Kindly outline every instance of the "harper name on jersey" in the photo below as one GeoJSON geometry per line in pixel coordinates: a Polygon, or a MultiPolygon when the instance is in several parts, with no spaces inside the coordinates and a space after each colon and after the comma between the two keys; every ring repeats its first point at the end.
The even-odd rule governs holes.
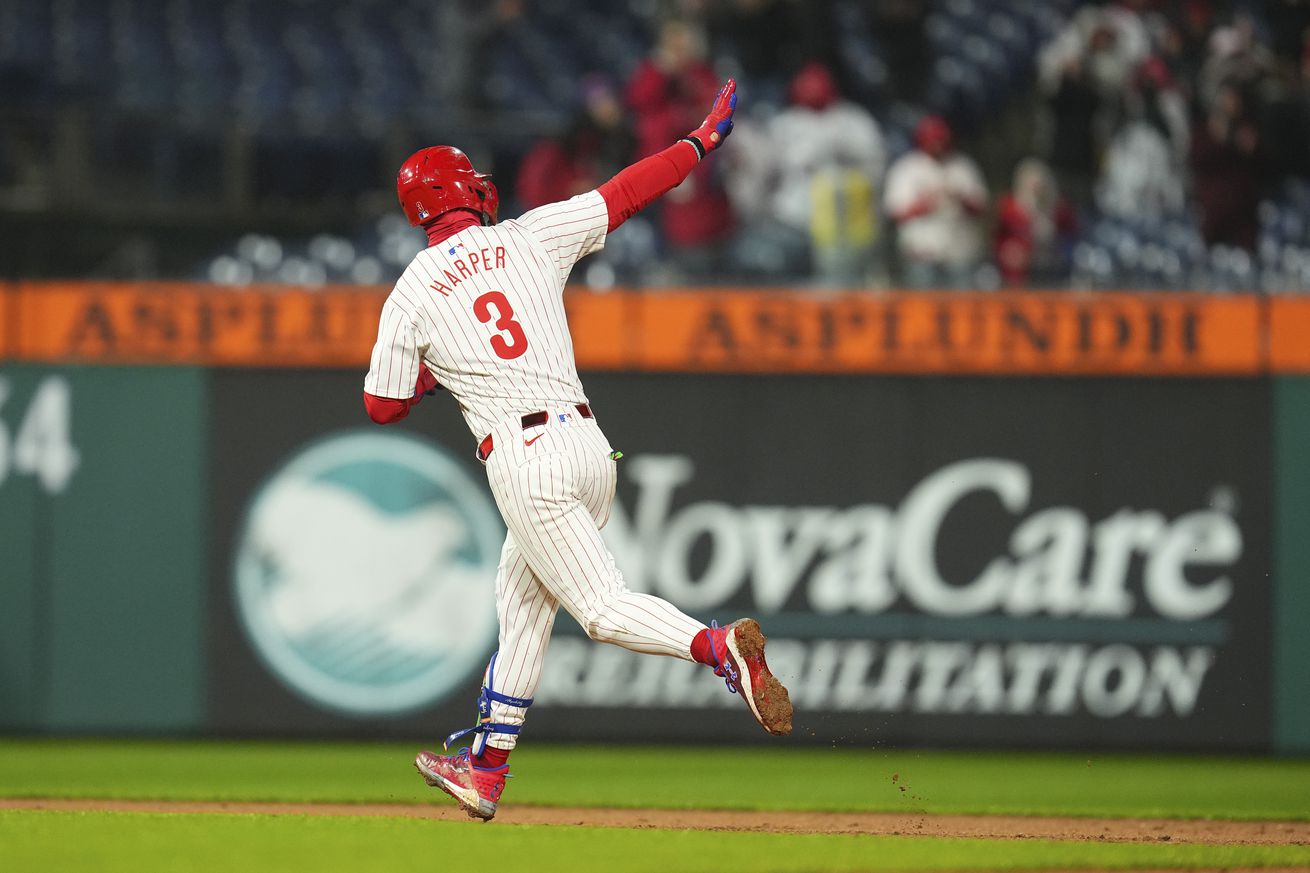
{"type": "Polygon", "coordinates": [[[505,268],[506,249],[502,246],[497,246],[493,249],[483,248],[479,251],[470,251],[462,258],[455,255],[466,246],[462,243],[447,248],[447,254],[455,257],[451,263],[458,275],[447,269],[442,269],[443,283],[442,278],[435,278],[428,287],[446,296],[460,284],[461,277],[466,279],[481,271],[505,268]]]}

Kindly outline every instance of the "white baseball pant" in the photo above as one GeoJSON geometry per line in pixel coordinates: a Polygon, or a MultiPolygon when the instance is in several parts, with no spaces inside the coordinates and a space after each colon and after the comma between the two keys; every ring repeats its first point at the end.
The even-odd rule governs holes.
{"type": "MultiPolygon", "coordinates": [[[[562,605],[594,641],[614,644],[636,652],[691,659],[691,641],[705,626],[658,597],[630,591],[598,531],[608,522],[617,482],[617,467],[610,444],[593,418],[584,418],[575,407],[550,408],[547,424],[524,429],[520,416],[501,422],[492,432],[493,450],[485,460],[490,488],[508,529],[496,581],[499,640],[494,691],[521,699],[535,695],[558,606],[562,605]]],[[[492,723],[517,726],[523,723],[526,709],[492,701],[492,723]]],[[[492,732],[487,744],[500,749],[513,749],[517,735],[492,732]]]]}

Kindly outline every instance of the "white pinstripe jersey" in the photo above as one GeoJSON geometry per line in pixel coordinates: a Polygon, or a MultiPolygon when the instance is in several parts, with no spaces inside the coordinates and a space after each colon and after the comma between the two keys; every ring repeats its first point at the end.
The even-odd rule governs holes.
{"type": "Polygon", "coordinates": [[[604,247],[609,215],[603,196],[593,190],[566,201],[550,204],[490,227],[469,227],[418,254],[397,282],[384,305],[364,390],[378,397],[401,399],[414,396],[420,359],[456,399],[474,436],[480,438],[505,418],[552,407],[588,402],[578,376],[563,300],[564,284],[578,259],[604,247]]]}

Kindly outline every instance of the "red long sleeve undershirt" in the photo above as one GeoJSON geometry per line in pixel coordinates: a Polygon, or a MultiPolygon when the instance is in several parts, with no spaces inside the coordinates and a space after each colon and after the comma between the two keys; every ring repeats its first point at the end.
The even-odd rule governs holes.
{"type": "Polygon", "coordinates": [[[426,393],[440,387],[439,382],[424,363],[420,362],[418,379],[415,388],[415,393],[412,397],[399,399],[379,397],[366,391],[363,393],[366,410],[371,420],[378,424],[390,424],[405,418],[413,406],[417,404],[426,393]]]}
{"type": "MultiPolygon", "coordinates": [[[[597,188],[606,204],[608,215],[608,232],[612,232],[624,222],[660,196],[678,185],[688,176],[699,160],[696,148],[686,141],[679,141],[663,151],[634,163],[597,188]]],[[[390,424],[404,419],[423,395],[422,375],[413,398],[396,399],[379,397],[364,391],[364,404],[370,419],[379,424],[390,424]]],[[[425,228],[431,246],[468,227],[479,223],[479,216],[470,210],[454,210],[439,217],[437,221],[425,228]]]]}
{"type": "Polygon", "coordinates": [[[390,424],[404,419],[409,413],[411,407],[417,402],[415,398],[398,399],[378,397],[365,391],[363,395],[366,410],[371,420],[380,425],[390,424]]]}
{"type": "Polygon", "coordinates": [[[666,192],[680,184],[698,163],[698,156],[695,146],[684,140],[673,145],[624,169],[597,189],[606,202],[609,216],[608,231],[612,232],[625,221],[666,192]]]}

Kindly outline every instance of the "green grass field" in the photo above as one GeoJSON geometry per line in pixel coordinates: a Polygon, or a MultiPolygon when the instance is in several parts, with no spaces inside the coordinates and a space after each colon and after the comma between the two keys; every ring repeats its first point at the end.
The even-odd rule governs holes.
{"type": "MultiPolygon", "coordinates": [[[[0,871],[296,870],[333,871],[469,868],[502,871],[825,870],[1088,870],[1267,867],[1310,868],[1310,845],[1218,845],[957,839],[860,835],[823,835],[486,824],[393,818],[0,810],[0,871]]],[[[689,809],[866,811],[1310,821],[1310,762],[1261,759],[803,749],[781,746],[742,750],[525,746],[513,759],[515,774],[503,804],[689,809]]],[[[421,804],[446,805],[445,796],[426,788],[411,770],[412,745],[0,740],[0,797],[421,804]]]]}

